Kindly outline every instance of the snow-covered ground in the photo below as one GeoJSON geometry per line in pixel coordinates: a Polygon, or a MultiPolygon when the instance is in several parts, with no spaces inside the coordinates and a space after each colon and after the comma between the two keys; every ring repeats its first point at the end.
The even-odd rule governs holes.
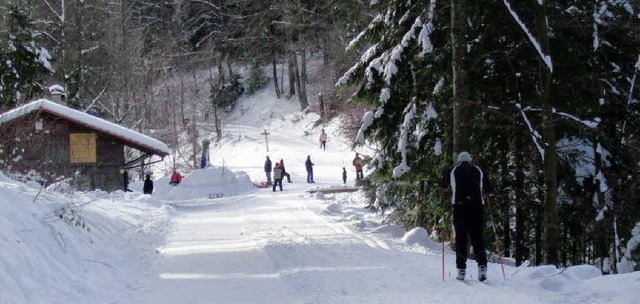
{"type": "Polygon", "coordinates": [[[419,229],[408,231],[386,223],[381,215],[368,212],[361,193],[321,194],[307,191],[328,188],[353,187],[355,174],[351,162],[355,154],[339,130],[339,120],[325,125],[329,138],[325,152],[318,145],[319,127],[314,128],[318,115],[300,115],[298,102],[276,99],[265,90],[254,96],[243,98],[225,125],[223,139],[211,152],[211,166],[188,173],[179,187],[168,186],[168,177],[155,176],[155,190],[152,196],[141,194],[142,183],[131,184],[132,193],[95,191],[86,193],[42,191],[36,186],[12,181],[0,174],[0,243],[0,303],[520,303],[638,303],[640,298],[640,272],[602,276],[594,266],[578,266],[560,270],[550,266],[518,268],[505,265],[505,280],[500,265],[489,263],[489,281],[477,283],[475,262],[469,261],[470,276],[463,283],[454,279],[454,254],[447,249],[445,255],[444,283],[442,279],[442,244],[428,240],[426,231],[419,229]],[[267,155],[274,161],[283,159],[293,183],[285,183],[283,192],[255,188],[251,182],[266,181],[262,166],[267,155]],[[308,155],[314,163],[314,184],[307,184],[304,163],[308,155]],[[341,184],[342,166],[348,170],[348,185],[341,184]],[[267,152],[264,136],[260,135],[265,129],[269,132],[267,152]]]}

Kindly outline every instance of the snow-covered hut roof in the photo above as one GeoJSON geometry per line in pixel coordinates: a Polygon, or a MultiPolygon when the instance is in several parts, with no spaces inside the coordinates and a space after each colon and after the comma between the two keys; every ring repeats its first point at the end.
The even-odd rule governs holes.
{"type": "Polygon", "coordinates": [[[0,125],[35,111],[43,111],[109,135],[115,137],[135,148],[140,147],[150,151],[159,156],[165,156],[171,153],[167,145],[155,139],[119,125],[80,111],[73,109],[64,106],[45,99],[40,99],[6,112],[0,115],[0,125]]]}

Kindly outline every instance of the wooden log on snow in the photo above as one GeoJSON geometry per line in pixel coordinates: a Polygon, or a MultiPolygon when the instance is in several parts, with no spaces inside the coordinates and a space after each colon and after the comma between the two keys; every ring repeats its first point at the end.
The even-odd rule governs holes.
{"type": "Polygon", "coordinates": [[[355,192],[359,190],[358,188],[329,188],[325,189],[312,189],[305,191],[308,193],[313,193],[320,192],[326,194],[336,193],[351,192],[355,192]]]}

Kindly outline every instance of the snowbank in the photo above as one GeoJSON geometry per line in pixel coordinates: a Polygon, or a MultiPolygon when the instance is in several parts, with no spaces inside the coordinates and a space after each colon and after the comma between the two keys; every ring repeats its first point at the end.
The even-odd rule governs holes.
{"type": "Polygon", "coordinates": [[[99,303],[108,299],[114,303],[131,303],[131,295],[121,291],[131,289],[150,259],[149,252],[164,240],[163,234],[170,225],[169,218],[172,209],[152,202],[140,195],[120,192],[115,194],[128,198],[117,202],[104,192],[65,194],[34,189],[24,184],[12,181],[0,172],[0,201],[2,208],[0,215],[0,238],[4,250],[0,250],[0,303],[99,303]]]}
{"type": "MultiPolygon", "coordinates": [[[[248,174],[243,171],[238,171],[234,172],[226,168],[212,166],[204,169],[197,169],[185,176],[180,184],[176,186],[169,185],[169,177],[164,177],[154,181],[154,191],[152,196],[156,199],[169,200],[206,198],[220,194],[224,196],[230,196],[248,193],[256,189],[250,179],[248,174]]],[[[134,191],[141,192],[143,183],[139,182],[131,187],[134,191]]]]}

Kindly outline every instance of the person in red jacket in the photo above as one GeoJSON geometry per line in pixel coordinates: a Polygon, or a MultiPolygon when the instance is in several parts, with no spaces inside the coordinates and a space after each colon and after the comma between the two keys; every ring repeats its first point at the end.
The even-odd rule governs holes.
{"type": "Polygon", "coordinates": [[[282,171],[282,179],[283,181],[286,176],[288,183],[292,183],[290,178],[290,174],[289,174],[286,172],[284,164],[283,159],[281,159],[279,164],[282,171]]]}
{"type": "Polygon", "coordinates": [[[360,158],[358,153],[356,153],[356,155],[352,163],[356,170],[356,180],[358,180],[363,178],[363,168],[362,166],[363,160],[360,158]]]}
{"type": "Polygon", "coordinates": [[[174,186],[178,185],[181,181],[182,180],[182,176],[176,171],[174,169],[173,175],[172,173],[171,179],[169,184],[174,186]]]}

